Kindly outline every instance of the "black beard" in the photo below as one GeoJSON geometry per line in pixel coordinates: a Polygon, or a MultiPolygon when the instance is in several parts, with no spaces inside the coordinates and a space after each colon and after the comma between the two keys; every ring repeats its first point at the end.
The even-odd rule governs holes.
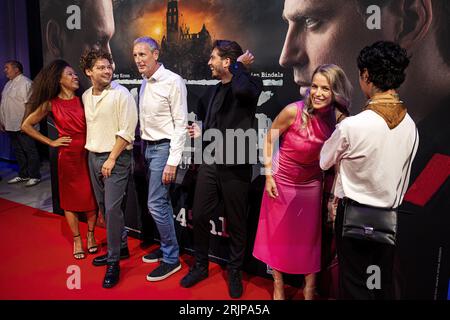
{"type": "Polygon", "coordinates": [[[215,73],[212,71],[212,78],[217,80],[221,80],[221,78],[219,74],[215,73]]]}

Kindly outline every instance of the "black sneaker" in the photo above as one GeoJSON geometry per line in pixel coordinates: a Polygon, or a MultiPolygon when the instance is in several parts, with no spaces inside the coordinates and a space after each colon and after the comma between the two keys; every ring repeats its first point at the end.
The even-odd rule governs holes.
{"type": "Polygon", "coordinates": [[[241,297],[243,292],[242,280],[242,276],[240,271],[238,270],[229,270],[228,273],[228,284],[229,294],[231,298],[237,299],[241,297]]]}
{"type": "Polygon", "coordinates": [[[159,281],[166,279],[168,277],[181,269],[181,264],[182,263],[178,262],[174,264],[169,264],[162,261],[160,265],[155,269],[147,276],[147,280],[152,282],[159,281]]]}
{"type": "Polygon", "coordinates": [[[192,267],[187,275],[183,277],[181,281],[180,280],[180,285],[185,288],[189,288],[193,286],[199,282],[207,278],[208,276],[208,268],[196,264],[192,267]]]}
{"type": "Polygon", "coordinates": [[[155,263],[161,261],[162,261],[163,255],[162,251],[159,249],[156,250],[142,257],[142,261],[145,263],[155,263]]]}

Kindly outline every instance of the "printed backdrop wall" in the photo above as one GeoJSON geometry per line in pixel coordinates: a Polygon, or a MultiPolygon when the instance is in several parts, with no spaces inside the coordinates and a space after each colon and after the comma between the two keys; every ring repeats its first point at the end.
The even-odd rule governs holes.
{"type": "MultiPolygon", "coordinates": [[[[361,112],[365,100],[359,89],[356,58],[360,49],[378,40],[396,40],[409,51],[411,58],[407,79],[400,92],[401,96],[419,127],[420,141],[418,156],[413,165],[410,186],[399,219],[398,249],[395,270],[399,298],[445,299],[448,295],[450,272],[450,214],[448,177],[450,169],[449,130],[450,44],[445,41],[449,31],[450,5],[446,0],[423,1],[417,6],[411,6],[412,1],[373,1],[231,0],[114,0],[40,0],[42,48],[45,64],[56,58],[66,59],[79,72],[84,88],[89,87],[89,82],[79,69],[78,62],[83,51],[90,48],[101,48],[111,51],[115,64],[114,80],[127,87],[138,100],[138,89],[142,80],[133,62],[132,45],[134,39],[145,35],[153,37],[161,43],[160,61],[169,69],[179,74],[185,79],[188,89],[188,104],[190,120],[194,121],[197,102],[208,87],[215,84],[207,65],[213,41],[217,39],[231,39],[253,52],[256,58],[251,72],[263,79],[264,88],[258,103],[257,122],[260,143],[272,121],[284,106],[301,98],[309,84],[311,74],[319,64],[334,63],[343,67],[353,84],[354,92],[351,113],[361,112]]],[[[130,231],[144,239],[158,238],[146,205],[147,190],[146,167],[143,157],[144,148],[137,128],[132,176],[128,190],[126,208],[126,224],[130,231]]],[[[174,184],[171,193],[175,222],[181,246],[192,252],[192,200],[195,187],[195,173],[191,180],[184,185],[174,184]]],[[[249,214],[248,246],[245,269],[252,273],[267,275],[268,268],[251,256],[265,178],[260,175],[260,165],[255,165],[250,197],[249,214]]],[[[224,263],[228,256],[227,245],[226,214],[220,206],[211,222],[211,242],[210,259],[224,263]]],[[[334,296],[335,258],[331,243],[332,231],[324,210],[324,251],[322,279],[323,293],[334,296]]],[[[57,195],[56,161],[54,153],[52,157],[54,195],[57,195]]],[[[187,166],[192,149],[192,141],[188,138],[183,166],[187,166]]],[[[58,198],[54,196],[55,211],[59,209],[58,198]]]]}

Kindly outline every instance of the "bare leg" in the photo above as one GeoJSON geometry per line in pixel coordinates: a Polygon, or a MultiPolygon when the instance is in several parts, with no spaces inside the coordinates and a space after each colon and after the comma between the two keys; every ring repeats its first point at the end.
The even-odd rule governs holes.
{"type": "Polygon", "coordinates": [[[282,272],[281,272],[274,269],[271,271],[273,272],[274,284],[273,300],[284,300],[285,298],[284,285],[283,276],[282,272]]]}
{"type": "Polygon", "coordinates": [[[95,253],[99,250],[98,249],[96,241],[94,234],[95,227],[97,219],[97,215],[96,211],[88,211],[90,212],[86,212],[88,228],[87,241],[88,252],[91,253],[95,253]]]}
{"type": "Polygon", "coordinates": [[[316,283],[316,274],[314,273],[310,274],[305,275],[305,285],[303,291],[303,293],[305,300],[314,300],[315,295],[316,283]]]}
{"type": "Polygon", "coordinates": [[[83,246],[82,239],[79,232],[79,221],[78,216],[76,213],[69,211],[64,211],[67,222],[74,238],[74,247],[73,251],[75,259],[82,259],[85,257],[83,249],[83,246]]]}

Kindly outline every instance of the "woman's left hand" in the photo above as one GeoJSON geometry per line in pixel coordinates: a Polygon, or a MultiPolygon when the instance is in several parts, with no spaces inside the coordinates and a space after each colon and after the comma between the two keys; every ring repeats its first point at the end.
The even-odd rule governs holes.
{"type": "Polygon", "coordinates": [[[267,175],[266,178],[266,182],[265,187],[266,191],[271,198],[274,199],[277,197],[278,197],[278,192],[277,187],[275,181],[271,175],[267,175]]]}

